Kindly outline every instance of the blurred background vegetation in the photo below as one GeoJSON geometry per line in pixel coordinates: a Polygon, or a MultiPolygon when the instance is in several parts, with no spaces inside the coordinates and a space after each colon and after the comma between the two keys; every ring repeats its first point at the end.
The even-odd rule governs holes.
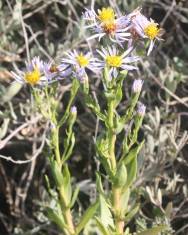
{"type": "MultiPolygon", "coordinates": [[[[28,57],[38,55],[45,59],[55,59],[58,63],[66,50],[78,48],[88,50],[97,45],[95,41],[87,41],[88,32],[84,29],[84,23],[81,17],[84,8],[93,6],[97,9],[103,6],[109,6],[125,14],[141,5],[145,15],[154,19],[165,29],[164,41],[156,46],[149,58],[144,57],[141,63],[139,72],[129,74],[128,84],[135,76],[145,80],[141,100],[147,107],[147,111],[140,137],[146,139],[145,146],[139,157],[139,165],[140,169],[138,179],[135,183],[135,192],[142,204],[141,210],[134,221],[130,221],[130,225],[133,230],[135,226],[142,230],[146,224],[159,223],[165,219],[167,223],[171,223],[171,228],[166,234],[173,234],[184,235],[188,234],[188,133],[188,75],[188,0],[67,0],[7,0],[0,0],[0,7],[0,158],[0,235],[28,235],[32,234],[43,235],[52,235],[59,234],[57,228],[49,223],[45,215],[45,206],[41,201],[54,204],[48,197],[45,186],[44,175],[49,173],[48,161],[45,157],[44,139],[49,135],[45,124],[36,113],[31,98],[29,88],[13,83],[9,72],[17,66],[20,68],[28,57]],[[19,160],[32,159],[28,164],[19,164],[19,160]],[[14,163],[2,158],[11,157],[18,162],[14,163]]],[[[77,204],[77,215],[96,197],[95,184],[95,175],[96,167],[95,150],[93,146],[93,138],[100,130],[100,125],[93,114],[84,106],[82,97],[79,93],[76,102],[78,109],[78,118],[75,130],[77,141],[74,153],[69,163],[76,183],[80,186],[81,190],[77,204]]],[[[66,80],[59,89],[59,99],[62,104],[67,102],[70,81],[66,80]]],[[[100,79],[90,76],[90,84],[94,94],[101,100],[102,94],[100,84],[100,79]]],[[[85,229],[84,234],[98,234],[92,220],[85,229]]],[[[119,109],[123,109],[130,92],[130,86],[125,86],[125,102],[119,109]]]]}

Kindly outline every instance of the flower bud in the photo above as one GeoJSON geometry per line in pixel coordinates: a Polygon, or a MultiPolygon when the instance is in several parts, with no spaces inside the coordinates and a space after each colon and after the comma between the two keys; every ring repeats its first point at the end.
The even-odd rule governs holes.
{"type": "Polygon", "coordinates": [[[74,115],[78,114],[77,113],[77,109],[76,106],[72,106],[70,110],[70,112],[74,115]]]}
{"type": "Polygon", "coordinates": [[[132,87],[133,94],[134,93],[140,93],[143,85],[143,81],[141,79],[137,79],[135,80],[134,81],[132,87]]]}
{"type": "Polygon", "coordinates": [[[54,124],[51,120],[50,124],[50,128],[51,130],[55,130],[56,128],[55,122],[54,124]]]}
{"type": "Polygon", "coordinates": [[[89,84],[88,77],[86,73],[85,69],[77,67],[75,67],[75,75],[80,82],[83,90],[84,92],[84,93],[88,94],[89,90],[89,84]]]}
{"type": "Polygon", "coordinates": [[[138,107],[137,111],[138,115],[141,115],[139,116],[144,117],[146,109],[146,106],[145,105],[141,103],[141,104],[138,105],[138,107]]]}
{"type": "Polygon", "coordinates": [[[82,84],[87,83],[88,83],[88,77],[85,71],[86,70],[77,66],[75,66],[75,75],[77,78],[82,84]]]}
{"type": "Polygon", "coordinates": [[[75,123],[77,115],[77,110],[76,106],[72,106],[70,110],[69,122],[71,126],[72,125],[75,123]]]}
{"type": "Polygon", "coordinates": [[[81,75],[79,79],[81,83],[81,84],[89,86],[88,85],[88,77],[86,73],[84,73],[82,77],[81,75]]]}

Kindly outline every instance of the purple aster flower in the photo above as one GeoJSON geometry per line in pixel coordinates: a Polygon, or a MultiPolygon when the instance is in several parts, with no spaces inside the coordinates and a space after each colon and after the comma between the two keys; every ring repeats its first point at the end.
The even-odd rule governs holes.
{"type": "Polygon", "coordinates": [[[162,40],[161,37],[164,31],[163,29],[159,28],[158,23],[155,23],[152,19],[148,20],[149,19],[142,14],[141,13],[141,8],[138,8],[127,16],[130,20],[131,24],[130,31],[132,33],[132,37],[135,38],[146,38],[150,40],[150,43],[147,54],[148,55],[150,54],[154,46],[155,41],[158,40],[162,40]]]}
{"type": "Polygon", "coordinates": [[[111,47],[107,47],[106,49],[102,47],[101,50],[97,50],[97,51],[101,56],[104,59],[102,60],[98,60],[96,63],[97,66],[101,69],[103,69],[106,65],[109,69],[109,73],[111,78],[116,78],[118,74],[118,71],[123,70],[133,70],[138,68],[133,65],[129,65],[139,60],[140,58],[137,56],[129,56],[129,55],[133,49],[134,48],[130,48],[127,50],[123,52],[125,53],[120,53],[118,49],[114,46],[111,47]]]}
{"type": "Polygon", "coordinates": [[[83,15],[83,19],[86,20],[87,25],[86,28],[91,28],[91,29],[94,33],[90,38],[89,36],[88,40],[96,38],[100,39],[105,36],[108,36],[110,39],[112,41],[119,44],[121,47],[123,42],[128,40],[131,34],[128,32],[129,26],[129,19],[125,16],[116,17],[114,10],[110,7],[106,7],[108,8],[103,8],[96,13],[94,10],[90,10],[86,9],[86,11],[83,15]]]}

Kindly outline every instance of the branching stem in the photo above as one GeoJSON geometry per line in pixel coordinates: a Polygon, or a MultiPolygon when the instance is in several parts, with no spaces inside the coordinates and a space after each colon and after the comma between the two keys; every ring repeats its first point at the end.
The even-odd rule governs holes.
{"type": "MultiPolygon", "coordinates": [[[[61,206],[65,221],[67,225],[67,229],[69,233],[69,235],[73,235],[75,234],[75,230],[72,217],[70,208],[69,207],[63,185],[62,187],[59,188],[59,193],[61,204],[61,206]]],[[[56,160],[60,167],[61,166],[62,168],[61,163],[61,156],[59,146],[59,127],[55,127],[55,129],[53,131],[53,141],[56,160]]]]}
{"type": "MultiPolygon", "coordinates": [[[[115,149],[116,135],[114,129],[114,115],[115,111],[114,106],[114,102],[111,100],[109,100],[108,105],[108,120],[109,128],[108,132],[109,142],[109,157],[110,159],[113,172],[116,173],[117,162],[116,160],[115,153],[115,149]]],[[[124,226],[124,222],[122,221],[120,216],[121,206],[120,202],[121,192],[121,188],[117,188],[112,185],[112,203],[116,229],[119,235],[123,235],[124,226]]]]}

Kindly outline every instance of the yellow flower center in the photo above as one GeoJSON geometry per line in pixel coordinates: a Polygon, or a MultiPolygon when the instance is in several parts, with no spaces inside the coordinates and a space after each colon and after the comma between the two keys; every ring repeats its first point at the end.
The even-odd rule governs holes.
{"type": "Polygon", "coordinates": [[[25,79],[29,84],[33,85],[37,84],[37,83],[40,79],[41,74],[40,73],[39,69],[37,67],[31,72],[27,72],[25,75],[25,79]]]}
{"type": "Polygon", "coordinates": [[[98,10],[98,16],[99,20],[103,23],[109,21],[111,21],[115,19],[115,14],[112,8],[110,7],[106,8],[102,8],[102,10],[98,10]]]}
{"type": "Polygon", "coordinates": [[[151,23],[144,29],[144,33],[152,40],[159,34],[160,30],[158,27],[158,24],[155,23],[151,23]]]}
{"type": "Polygon", "coordinates": [[[104,23],[103,27],[104,31],[108,34],[113,34],[116,30],[117,26],[115,22],[116,21],[110,21],[106,23],[104,23]]]}
{"type": "Polygon", "coordinates": [[[107,65],[111,66],[112,67],[120,67],[122,63],[122,57],[121,56],[113,55],[112,56],[108,56],[106,57],[106,61],[107,65]]]}
{"type": "Polygon", "coordinates": [[[88,57],[87,59],[85,56],[83,56],[82,52],[81,54],[76,57],[76,59],[80,67],[86,67],[89,63],[88,57]]]}

